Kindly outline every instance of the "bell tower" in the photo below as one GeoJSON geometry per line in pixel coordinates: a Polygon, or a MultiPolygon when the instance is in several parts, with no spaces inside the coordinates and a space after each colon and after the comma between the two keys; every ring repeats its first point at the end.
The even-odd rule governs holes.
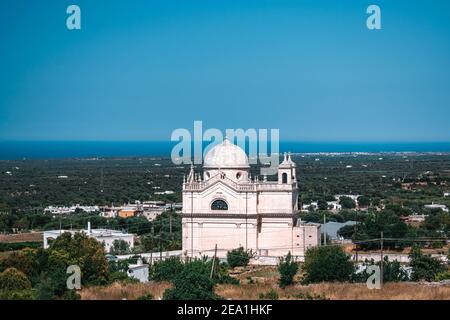
{"type": "Polygon", "coordinates": [[[284,153],[284,158],[278,169],[278,183],[281,184],[291,184],[296,183],[296,165],[291,159],[291,154],[284,153]]]}

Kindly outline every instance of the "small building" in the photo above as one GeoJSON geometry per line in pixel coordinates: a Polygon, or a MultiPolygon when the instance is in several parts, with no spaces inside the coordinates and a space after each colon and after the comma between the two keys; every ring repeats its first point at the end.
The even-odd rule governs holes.
{"type": "Polygon", "coordinates": [[[133,208],[124,208],[118,211],[118,216],[122,218],[126,218],[133,217],[137,214],[137,210],[133,208]]]}
{"type": "Polygon", "coordinates": [[[139,282],[144,283],[149,281],[149,265],[143,263],[141,259],[138,259],[137,264],[130,264],[128,267],[127,273],[130,278],[133,278],[139,280],[139,282]]]}
{"type": "Polygon", "coordinates": [[[437,204],[433,203],[431,204],[425,205],[424,208],[427,209],[440,209],[445,212],[449,212],[449,210],[446,205],[441,204],[437,204]]]}
{"type": "Polygon", "coordinates": [[[44,231],[43,235],[44,249],[47,249],[49,246],[49,241],[53,240],[57,238],[62,234],[67,232],[73,234],[82,232],[90,237],[94,238],[105,246],[105,252],[109,252],[113,245],[115,240],[122,240],[128,243],[130,249],[134,247],[134,234],[125,233],[120,231],[104,229],[92,229],[89,221],[88,226],[86,230],[56,230],[44,231]]]}
{"type": "Polygon", "coordinates": [[[422,214],[413,214],[408,216],[400,218],[407,224],[413,226],[418,226],[425,221],[425,220],[428,215],[422,214]]]}

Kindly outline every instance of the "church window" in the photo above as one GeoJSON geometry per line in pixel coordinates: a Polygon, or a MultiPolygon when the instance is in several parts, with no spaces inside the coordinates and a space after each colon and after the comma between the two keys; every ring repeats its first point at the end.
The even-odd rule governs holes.
{"type": "Polygon", "coordinates": [[[211,205],[211,210],[228,210],[228,205],[224,200],[218,199],[220,200],[215,200],[211,205]]]}
{"type": "Polygon", "coordinates": [[[282,176],[282,183],[285,184],[287,183],[287,173],[283,173],[282,176]]]}
{"type": "Polygon", "coordinates": [[[236,179],[239,180],[241,177],[242,176],[240,172],[239,171],[236,175],[236,179]]]}

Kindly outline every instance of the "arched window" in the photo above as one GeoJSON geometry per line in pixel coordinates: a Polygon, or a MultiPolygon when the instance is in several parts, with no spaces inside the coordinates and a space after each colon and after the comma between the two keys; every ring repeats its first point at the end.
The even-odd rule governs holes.
{"type": "Polygon", "coordinates": [[[215,200],[211,205],[211,210],[228,210],[228,205],[224,200],[218,199],[220,200],[215,200]]]}
{"type": "Polygon", "coordinates": [[[287,173],[282,173],[282,183],[285,184],[287,183],[287,173]]]}

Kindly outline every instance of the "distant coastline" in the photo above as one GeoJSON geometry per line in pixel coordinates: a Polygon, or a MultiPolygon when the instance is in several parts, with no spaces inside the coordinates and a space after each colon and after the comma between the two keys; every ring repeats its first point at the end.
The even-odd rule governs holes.
{"type": "MultiPolygon", "coordinates": [[[[138,157],[157,156],[166,157],[170,156],[172,148],[177,142],[163,141],[0,141],[0,160],[39,159],[87,158],[100,157],[138,157]]],[[[367,153],[450,153],[450,142],[301,142],[285,141],[280,143],[280,152],[288,151],[294,153],[310,154],[367,153]]]]}

